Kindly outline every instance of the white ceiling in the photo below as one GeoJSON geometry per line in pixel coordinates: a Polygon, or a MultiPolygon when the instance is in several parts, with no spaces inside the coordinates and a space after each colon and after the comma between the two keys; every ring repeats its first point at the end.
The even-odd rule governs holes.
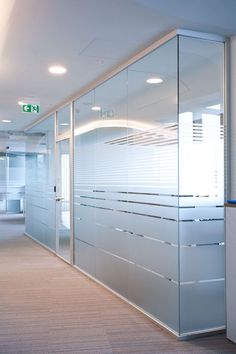
{"type": "Polygon", "coordinates": [[[236,0],[0,0],[0,130],[20,130],[49,111],[54,107],[97,78],[112,69],[174,28],[184,28],[230,36],[236,34],[236,0]],[[21,107],[16,104],[21,97],[32,97],[39,98],[41,105],[41,115],[21,114],[21,107]],[[56,63],[63,64],[68,68],[68,73],[60,77],[51,76],[47,70],[49,66],[56,63]],[[1,119],[9,119],[13,122],[9,124],[1,123],[1,119]]]}

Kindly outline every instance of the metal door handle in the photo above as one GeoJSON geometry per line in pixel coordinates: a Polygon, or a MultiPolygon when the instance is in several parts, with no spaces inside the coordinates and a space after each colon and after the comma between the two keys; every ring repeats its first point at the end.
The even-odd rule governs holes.
{"type": "Polygon", "coordinates": [[[64,200],[64,198],[62,197],[56,197],[56,199],[55,200],[59,202],[60,201],[64,200]]]}

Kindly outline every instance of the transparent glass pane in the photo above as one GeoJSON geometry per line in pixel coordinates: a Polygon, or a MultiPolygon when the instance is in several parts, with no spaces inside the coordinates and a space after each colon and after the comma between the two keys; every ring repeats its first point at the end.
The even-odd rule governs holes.
{"type": "Polygon", "coordinates": [[[205,330],[217,327],[224,326],[224,193],[224,149],[223,102],[224,44],[210,41],[179,36],[179,162],[179,180],[180,208],[179,212],[180,226],[180,315],[181,333],[205,330]]]}
{"type": "MultiPolygon", "coordinates": [[[[8,152],[7,155],[8,162],[7,183],[7,213],[19,213],[23,211],[23,202],[25,195],[25,152],[8,152]]],[[[24,151],[26,147],[22,146],[22,150],[24,151]]]]}
{"type": "Polygon", "coordinates": [[[26,154],[26,232],[51,249],[55,250],[56,246],[55,213],[55,194],[54,190],[55,182],[55,153],[54,148],[55,144],[54,133],[54,116],[52,116],[47,119],[33,128],[27,133],[26,154]]]}
{"type": "Polygon", "coordinates": [[[67,138],[70,133],[70,105],[68,105],[64,107],[57,112],[57,136],[61,138],[67,138]]]}

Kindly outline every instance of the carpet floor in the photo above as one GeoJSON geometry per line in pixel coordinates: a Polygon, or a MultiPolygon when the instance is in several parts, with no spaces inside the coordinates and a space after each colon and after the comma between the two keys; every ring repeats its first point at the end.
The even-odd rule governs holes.
{"type": "Polygon", "coordinates": [[[91,280],[69,265],[24,235],[24,221],[22,217],[14,215],[8,216],[0,215],[0,353],[41,353],[110,354],[117,353],[128,354],[177,353],[181,354],[236,353],[236,345],[227,340],[224,334],[184,341],[179,341],[160,328],[142,314],[102,287],[91,280]]]}

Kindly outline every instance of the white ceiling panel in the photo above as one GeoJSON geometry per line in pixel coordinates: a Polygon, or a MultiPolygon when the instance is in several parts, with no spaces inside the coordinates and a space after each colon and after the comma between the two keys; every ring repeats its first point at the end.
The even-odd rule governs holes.
{"type": "Polygon", "coordinates": [[[0,130],[20,130],[46,113],[66,99],[105,73],[109,71],[174,28],[179,27],[225,35],[232,35],[236,33],[236,23],[235,19],[236,7],[236,0],[66,0],[0,0],[0,130]],[[21,107],[16,104],[21,97],[35,97],[40,99],[41,111],[39,115],[21,113],[21,107]],[[48,73],[48,67],[53,64],[61,64],[67,67],[68,71],[66,75],[59,77],[55,77],[48,73]],[[1,123],[2,118],[12,120],[10,124],[1,123]]]}

